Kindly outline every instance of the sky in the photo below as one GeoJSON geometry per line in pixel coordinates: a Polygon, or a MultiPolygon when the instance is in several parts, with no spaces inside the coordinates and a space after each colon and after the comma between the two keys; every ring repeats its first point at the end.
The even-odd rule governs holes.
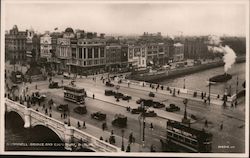
{"type": "Polygon", "coordinates": [[[5,31],[10,29],[16,24],[20,30],[25,30],[32,27],[35,31],[42,33],[47,30],[52,31],[57,27],[60,31],[64,31],[66,27],[71,27],[74,29],[82,29],[88,31],[109,34],[121,34],[126,35],[141,34],[145,32],[153,33],[160,32],[164,35],[206,35],[210,34],[217,35],[245,35],[246,27],[246,9],[245,4],[239,3],[229,3],[225,2],[215,3],[203,3],[199,1],[195,3],[168,3],[164,2],[160,3],[144,2],[137,3],[119,2],[108,3],[98,2],[99,3],[87,2],[83,3],[77,1],[69,3],[58,3],[52,2],[36,3],[34,1],[27,3],[23,3],[17,2],[13,3],[5,3],[5,31]]]}

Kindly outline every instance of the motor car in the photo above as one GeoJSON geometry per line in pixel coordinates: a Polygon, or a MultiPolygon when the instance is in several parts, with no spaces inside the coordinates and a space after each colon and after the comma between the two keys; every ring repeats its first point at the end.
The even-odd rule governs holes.
{"type": "Polygon", "coordinates": [[[122,97],[122,100],[131,100],[132,98],[132,97],[126,94],[122,97]]]}
{"type": "Polygon", "coordinates": [[[142,104],[140,103],[145,101],[146,100],[141,98],[135,102],[138,104],[142,104]]]}
{"type": "Polygon", "coordinates": [[[63,112],[68,112],[69,110],[68,104],[59,104],[61,105],[57,106],[57,110],[63,112]]]}
{"type": "Polygon", "coordinates": [[[146,111],[144,114],[145,117],[156,117],[158,115],[152,110],[148,110],[150,111],[146,111]]]}
{"type": "MultiPolygon", "coordinates": [[[[131,114],[138,114],[143,112],[143,108],[141,107],[137,107],[139,108],[135,108],[131,109],[131,114]]],[[[146,109],[144,109],[144,112],[146,112],[146,109]]]]}
{"type": "Polygon", "coordinates": [[[106,119],[106,114],[103,113],[99,111],[91,114],[91,118],[98,120],[100,120],[101,121],[106,119]]]}
{"type": "Polygon", "coordinates": [[[122,128],[127,126],[127,117],[121,114],[116,114],[113,120],[112,121],[112,125],[122,128]]]}
{"type": "Polygon", "coordinates": [[[113,85],[111,82],[107,82],[104,84],[108,87],[114,87],[114,83],[113,85]]]}
{"type": "Polygon", "coordinates": [[[49,85],[49,88],[60,88],[58,84],[58,82],[56,82],[52,81],[49,85]]]}
{"type": "Polygon", "coordinates": [[[64,79],[70,79],[71,78],[69,74],[63,74],[64,79]]]}
{"type": "Polygon", "coordinates": [[[35,101],[40,101],[41,102],[45,100],[46,96],[45,94],[40,94],[39,92],[35,92],[33,96],[32,94],[32,99],[35,101]]]}
{"type": "Polygon", "coordinates": [[[149,95],[151,97],[155,97],[155,94],[152,92],[150,92],[149,95]]]}
{"type": "Polygon", "coordinates": [[[153,103],[153,107],[156,108],[162,108],[166,106],[162,103],[155,101],[153,103]]]}
{"type": "Polygon", "coordinates": [[[75,108],[74,107],[74,112],[82,115],[87,113],[87,111],[86,106],[79,106],[75,108]]]}
{"type": "Polygon", "coordinates": [[[124,97],[124,95],[123,94],[118,92],[119,93],[115,93],[114,97],[119,99],[124,97]]]}
{"type": "Polygon", "coordinates": [[[115,95],[115,92],[111,90],[105,90],[105,94],[106,96],[110,96],[115,95]]]}
{"type": "Polygon", "coordinates": [[[180,111],[180,107],[179,107],[174,104],[170,104],[169,107],[166,107],[166,111],[171,112],[180,111]]]}

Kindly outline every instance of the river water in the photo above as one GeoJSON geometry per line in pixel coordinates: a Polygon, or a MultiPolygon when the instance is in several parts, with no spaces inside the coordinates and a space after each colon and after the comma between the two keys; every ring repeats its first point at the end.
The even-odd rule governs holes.
{"type": "MultiPolygon", "coordinates": [[[[164,80],[159,82],[160,84],[170,86],[183,88],[184,84],[184,78],[185,80],[185,86],[187,89],[198,90],[206,92],[208,92],[208,79],[216,75],[223,74],[224,72],[224,68],[223,66],[221,67],[214,68],[212,69],[206,70],[192,74],[187,75],[172,79],[164,80]]],[[[229,93],[230,89],[230,85],[231,87],[231,94],[235,94],[236,93],[236,89],[237,77],[238,75],[238,88],[239,92],[242,88],[243,90],[242,83],[246,80],[245,77],[246,63],[241,63],[237,64],[234,64],[231,69],[228,70],[228,73],[232,75],[232,79],[227,82],[221,83],[217,83],[211,86],[211,93],[220,94],[224,94],[226,88],[229,90],[227,90],[229,93]]]]}

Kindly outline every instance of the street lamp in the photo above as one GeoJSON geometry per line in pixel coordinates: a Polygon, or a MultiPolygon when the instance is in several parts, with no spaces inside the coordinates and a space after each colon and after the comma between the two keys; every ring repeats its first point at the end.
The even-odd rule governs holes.
{"type": "Polygon", "coordinates": [[[190,119],[187,118],[187,113],[186,109],[188,101],[189,100],[185,98],[183,101],[183,102],[185,106],[184,116],[182,120],[182,123],[185,123],[190,124],[190,119]]]}
{"type": "Polygon", "coordinates": [[[123,141],[124,135],[124,129],[121,130],[122,134],[122,143],[121,150],[124,151],[124,139],[123,141]]]}
{"type": "Polygon", "coordinates": [[[184,82],[183,89],[185,89],[185,79],[184,77],[184,82]]]}

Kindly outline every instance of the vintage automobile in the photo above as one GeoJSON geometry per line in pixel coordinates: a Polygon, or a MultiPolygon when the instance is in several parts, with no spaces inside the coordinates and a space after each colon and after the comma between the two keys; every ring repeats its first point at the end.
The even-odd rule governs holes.
{"type": "Polygon", "coordinates": [[[100,120],[101,121],[106,119],[106,114],[102,113],[99,111],[91,114],[91,118],[98,120],[100,120]]]}
{"type": "Polygon", "coordinates": [[[114,83],[113,85],[111,82],[107,82],[104,84],[108,87],[114,87],[114,83]]]}
{"type": "Polygon", "coordinates": [[[123,94],[118,92],[119,93],[115,93],[114,97],[119,99],[124,97],[124,95],[123,94]]]}
{"type": "Polygon", "coordinates": [[[57,106],[57,110],[63,112],[68,112],[69,110],[68,104],[59,104],[61,105],[57,106]]]}
{"type": "Polygon", "coordinates": [[[126,95],[128,94],[124,94],[124,97],[123,95],[122,100],[131,100],[132,98],[133,97],[126,95]]]}
{"type": "Polygon", "coordinates": [[[82,115],[87,113],[87,111],[86,106],[79,106],[75,108],[74,107],[74,112],[82,115]]]}
{"type": "Polygon", "coordinates": [[[135,102],[138,104],[142,104],[140,103],[145,101],[146,100],[141,98],[135,102]]]}
{"type": "Polygon", "coordinates": [[[150,111],[146,111],[144,114],[145,117],[156,117],[158,115],[152,110],[148,110],[150,111]]]}
{"type": "Polygon", "coordinates": [[[171,112],[180,111],[180,108],[174,104],[170,104],[169,107],[166,107],[166,111],[171,112]]]}
{"type": "Polygon", "coordinates": [[[70,75],[66,73],[63,74],[64,79],[71,79],[70,75]]]}
{"type": "Polygon", "coordinates": [[[155,94],[152,92],[150,92],[149,95],[151,97],[155,97],[155,94]]]}
{"type": "MultiPolygon", "coordinates": [[[[143,112],[143,108],[139,106],[140,107],[131,109],[131,114],[138,114],[143,112]]],[[[146,112],[146,109],[144,109],[144,112],[146,112]]]]}
{"type": "Polygon", "coordinates": [[[41,102],[43,102],[45,100],[46,96],[45,94],[41,94],[38,92],[34,92],[36,93],[32,94],[32,100],[36,102],[36,101],[41,102]]]}
{"type": "Polygon", "coordinates": [[[116,94],[114,91],[110,90],[105,90],[105,95],[108,96],[112,96],[116,94]]]}
{"type": "Polygon", "coordinates": [[[60,88],[58,84],[58,82],[56,82],[52,81],[49,85],[49,88],[60,88]]]}
{"type": "Polygon", "coordinates": [[[156,108],[162,108],[166,106],[162,103],[155,101],[153,103],[153,107],[156,108]]]}
{"type": "Polygon", "coordinates": [[[121,114],[116,114],[113,120],[112,121],[112,125],[117,126],[122,128],[127,126],[127,117],[121,114]]]}

